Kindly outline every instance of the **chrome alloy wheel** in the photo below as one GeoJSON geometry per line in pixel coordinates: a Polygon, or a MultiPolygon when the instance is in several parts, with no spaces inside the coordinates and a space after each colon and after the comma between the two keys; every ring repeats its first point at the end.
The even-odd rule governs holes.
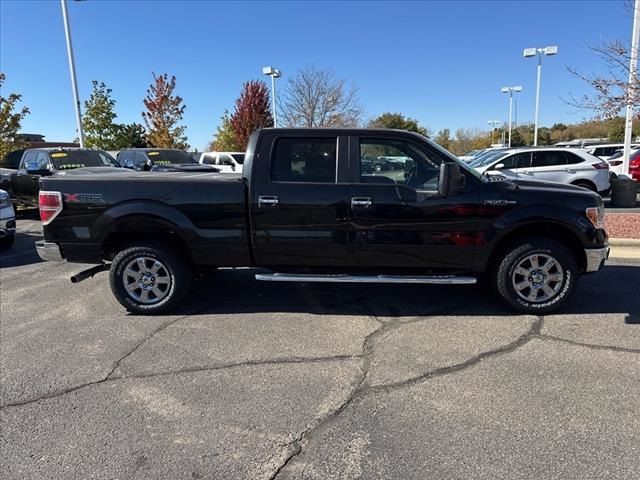
{"type": "Polygon", "coordinates": [[[553,257],[547,254],[542,254],[538,253],[529,255],[519,262],[513,272],[512,279],[512,284],[515,291],[520,297],[529,302],[536,303],[540,303],[548,301],[558,294],[562,286],[564,277],[564,272],[559,262],[553,257]]]}
{"type": "Polygon", "coordinates": [[[122,275],[123,284],[129,296],[138,302],[145,304],[154,304],[159,302],[168,295],[171,289],[172,280],[168,270],[163,263],[154,258],[148,257],[137,257],[127,264],[122,275]]]}

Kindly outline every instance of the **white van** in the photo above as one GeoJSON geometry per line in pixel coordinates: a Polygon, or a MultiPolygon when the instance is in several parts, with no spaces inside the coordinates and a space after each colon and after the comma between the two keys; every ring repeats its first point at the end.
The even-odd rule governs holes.
{"type": "Polygon", "coordinates": [[[202,164],[206,164],[213,165],[220,170],[221,173],[241,173],[245,154],[244,152],[204,152],[200,155],[199,162],[202,164]]]}

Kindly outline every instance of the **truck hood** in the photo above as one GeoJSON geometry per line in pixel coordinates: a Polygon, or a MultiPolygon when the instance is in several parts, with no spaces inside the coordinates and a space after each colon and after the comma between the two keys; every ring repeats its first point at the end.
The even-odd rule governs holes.
{"type": "Polygon", "coordinates": [[[129,170],[119,167],[97,166],[95,167],[84,167],[66,170],[57,171],[55,174],[60,176],[77,175],[92,175],[96,174],[117,173],[125,173],[129,170]]]}
{"type": "Polygon", "coordinates": [[[497,189],[503,191],[508,191],[535,194],[547,195],[552,194],[570,195],[601,200],[601,198],[598,194],[587,189],[578,186],[553,182],[547,182],[527,180],[514,180],[504,177],[492,176],[490,183],[497,189]]]}
{"type": "Polygon", "coordinates": [[[219,172],[220,170],[211,165],[195,163],[190,163],[186,164],[176,164],[154,165],[150,171],[159,172],[219,172]]]}

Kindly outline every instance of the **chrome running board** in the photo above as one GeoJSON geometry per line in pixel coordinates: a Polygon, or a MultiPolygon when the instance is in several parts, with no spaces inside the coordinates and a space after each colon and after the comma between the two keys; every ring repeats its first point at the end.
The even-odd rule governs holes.
{"type": "Polygon", "coordinates": [[[275,282],[320,282],[343,283],[386,283],[409,284],[429,284],[464,285],[475,284],[478,280],[474,277],[448,275],[442,276],[404,276],[382,275],[364,275],[360,276],[348,275],[297,274],[273,273],[263,273],[255,275],[256,280],[275,282]]]}

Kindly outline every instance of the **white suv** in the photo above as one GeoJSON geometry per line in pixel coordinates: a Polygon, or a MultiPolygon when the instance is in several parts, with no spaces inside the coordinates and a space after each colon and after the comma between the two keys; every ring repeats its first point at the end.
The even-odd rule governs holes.
{"type": "Polygon", "coordinates": [[[222,173],[241,173],[242,171],[245,153],[243,152],[203,152],[198,160],[202,164],[207,164],[214,165],[222,173]]]}
{"type": "Polygon", "coordinates": [[[569,184],[583,187],[602,194],[607,193],[610,187],[608,163],[592,155],[581,149],[562,147],[558,148],[523,148],[507,150],[501,155],[494,157],[482,165],[472,165],[481,173],[502,175],[509,178],[569,184]]]}

